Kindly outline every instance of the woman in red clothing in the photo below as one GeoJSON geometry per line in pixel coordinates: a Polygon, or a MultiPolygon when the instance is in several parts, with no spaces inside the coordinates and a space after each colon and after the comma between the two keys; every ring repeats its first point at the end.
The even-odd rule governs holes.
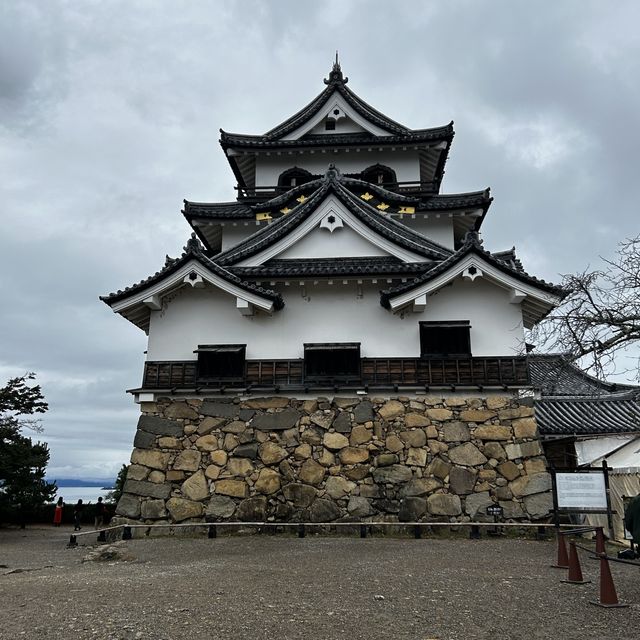
{"type": "Polygon", "coordinates": [[[58,527],[61,525],[64,505],[63,499],[64,498],[60,497],[57,502],[54,513],[53,525],[58,527]]]}

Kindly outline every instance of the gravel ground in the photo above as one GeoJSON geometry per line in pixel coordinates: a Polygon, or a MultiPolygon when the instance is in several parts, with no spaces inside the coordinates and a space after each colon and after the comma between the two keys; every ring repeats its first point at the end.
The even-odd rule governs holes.
{"type": "Polygon", "coordinates": [[[559,583],[566,573],[549,567],[555,555],[555,543],[501,538],[476,540],[436,538],[417,540],[407,538],[305,537],[252,535],[221,537],[216,539],[173,537],[132,540],[125,547],[134,559],[127,562],[81,562],[92,546],[65,549],[69,530],[36,528],[25,531],[0,529],[0,638],[75,639],[93,638],[118,639],[303,639],[368,638],[436,640],[479,639],[546,639],[632,638],[640,627],[640,575],[638,567],[611,564],[619,599],[631,605],[628,609],[601,609],[587,603],[598,596],[598,563],[581,553],[583,574],[594,583],[580,586],[559,583]]]}

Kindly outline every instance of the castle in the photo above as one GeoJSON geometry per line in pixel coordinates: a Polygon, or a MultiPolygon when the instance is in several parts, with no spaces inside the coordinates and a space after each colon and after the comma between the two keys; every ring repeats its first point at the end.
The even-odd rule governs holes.
{"type": "Polygon", "coordinates": [[[340,519],[469,520],[484,516],[487,507],[499,503],[506,519],[543,519],[552,507],[549,476],[535,421],[532,384],[523,334],[562,300],[563,290],[526,273],[514,250],[487,251],[479,235],[492,200],[488,189],[463,194],[441,194],[441,185],[454,134],[453,123],[427,129],[411,130],[372,108],[349,88],[337,59],[321,93],[304,108],[262,136],[221,132],[220,143],[237,181],[237,199],[228,203],[184,202],[183,214],[193,231],[180,258],[168,258],[157,274],[101,300],[149,335],[142,385],[130,391],[142,408],[124,493],[116,511],[124,518],[153,522],[203,520],[335,521],[340,519]]]}

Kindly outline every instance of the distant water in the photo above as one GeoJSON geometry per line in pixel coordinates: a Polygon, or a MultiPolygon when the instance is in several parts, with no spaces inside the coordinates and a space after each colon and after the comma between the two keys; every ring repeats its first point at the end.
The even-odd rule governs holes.
{"type": "Polygon", "coordinates": [[[54,501],[55,503],[59,497],[63,497],[65,504],[77,503],[78,499],[82,499],[84,504],[90,502],[95,503],[97,502],[97,498],[101,496],[105,499],[110,490],[101,489],[100,487],[60,487],[54,501]]]}

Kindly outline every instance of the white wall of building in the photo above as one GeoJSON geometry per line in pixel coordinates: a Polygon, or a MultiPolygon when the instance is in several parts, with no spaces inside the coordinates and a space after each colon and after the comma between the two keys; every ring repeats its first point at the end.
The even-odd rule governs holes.
{"type": "Polygon", "coordinates": [[[335,130],[327,130],[326,128],[324,119],[310,130],[309,134],[316,135],[325,135],[351,133],[361,133],[366,132],[366,129],[359,125],[349,118],[339,118],[335,123],[335,130]]]}
{"type": "Polygon", "coordinates": [[[161,311],[152,311],[147,360],[180,360],[195,359],[194,349],[200,344],[246,343],[248,359],[302,358],[304,342],[360,342],[362,357],[418,357],[420,352],[419,322],[433,320],[469,320],[471,324],[471,346],[473,356],[509,356],[519,353],[524,339],[520,305],[510,304],[508,292],[481,279],[470,282],[459,279],[427,300],[427,309],[418,315],[411,312],[395,315],[380,306],[379,291],[389,285],[385,282],[362,284],[360,297],[356,283],[342,284],[342,280],[336,280],[334,285],[308,283],[304,289],[295,281],[289,286],[279,286],[285,300],[286,308],[271,315],[261,313],[248,317],[241,316],[235,308],[236,299],[212,287],[197,289],[185,287],[165,300],[161,311]]]}
{"type": "Polygon", "coordinates": [[[602,466],[602,458],[619,449],[617,453],[613,454],[607,461],[612,468],[640,466],[640,442],[636,438],[636,434],[619,434],[617,435],[603,436],[582,440],[575,441],[575,447],[578,465],[602,466]],[[625,443],[633,443],[628,446],[621,448],[625,443]]]}
{"type": "Polygon", "coordinates": [[[355,257],[387,256],[391,255],[373,244],[358,233],[346,225],[331,232],[324,228],[316,228],[290,247],[277,256],[278,259],[289,259],[355,257]]]}
{"type": "Polygon", "coordinates": [[[227,222],[222,226],[222,251],[226,250],[234,246],[262,228],[267,223],[258,224],[253,220],[248,220],[244,221],[239,221],[235,223],[227,222]]]}
{"type": "Polygon", "coordinates": [[[256,186],[272,186],[277,184],[279,176],[285,171],[294,167],[302,168],[314,174],[324,175],[330,163],[334,163],[341,173],[356,173],[378,163],[389,167],[396,172],[396,179],[401,182],[406,181],[420,181],[418,151],[400,151],[382,150],[362,151],[338,149],[324,153],[320,149],[312,153],[308,152],[267,156],[258,156],[256,160],[256,186]]]}
{"type": "MultiPolygon", "coordinates": [[[[437,218],[433,217],[428,219],[420,218],[411,219],[409,215],[403,216],[393,216],[393,219],[445,247],[454,250],[454,231],[452,218],[446,217],[437,218]]],[[[257,222],[253,220],[244,220],[235,222],[225,222],[222,226],[222,250],[226,250],[234,246],[265,226],[268,222],[257,222]]],[[[338,237],[343,234],[343,230],[334,233],[335,237],[332,241],[336,247],[333,251],[332,256],[385,255],[371,245],[367,251],[363,246],[359,252],[354,252],[356,249],[357,239],[353,238],[351,243],[343,245],[344,237],[338,237]],[[342,253],[336,253],[338,245],[342,247],[342,253]],[[375,250],[372,254],[371,250],[375,250]]],[[[296,257],[322,257],[319,255],[296,253],[296,257]]],[[[367,243],[364,239],[360,238],[360,243],[367,243]]],[[[353,235],[353,231],[347,235],[353,235]]],[[[301,243],[295,246],[299,247],[301,243]]]]}
{"type": "Polygon", "coordinates": [[[418,214],[414,219],[407,215],[401,216],[393,216],[393,219],[404,224],[408,227],[417,232],[447,248],[454,249],[454,230],[453,219],[445,215],[439,218],[434,216],[424,217],[418,214]]]}

